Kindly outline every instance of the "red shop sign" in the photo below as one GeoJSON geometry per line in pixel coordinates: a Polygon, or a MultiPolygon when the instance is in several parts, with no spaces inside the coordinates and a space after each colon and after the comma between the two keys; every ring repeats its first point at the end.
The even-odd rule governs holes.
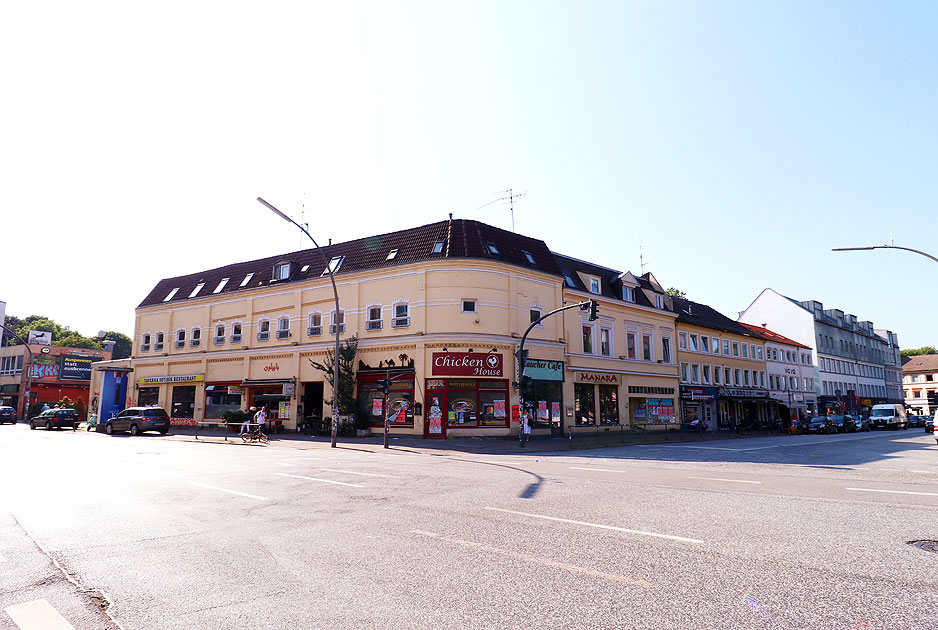
{"type": "Polygon", "coordinates": [[[488,377],[503,377],[503,359],[501,354],[492,353],[488,354],[475,353],[440,352],[432,354],[432,376],[465,376],[488,377]]]}

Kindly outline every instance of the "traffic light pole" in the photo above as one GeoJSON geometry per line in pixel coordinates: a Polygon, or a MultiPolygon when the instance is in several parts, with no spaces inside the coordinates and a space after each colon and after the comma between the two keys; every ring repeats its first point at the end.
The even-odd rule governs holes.
{"type": "MultiPolygon", "coordinates": [[[[547,318],[563,311],[575,308],[589,312],[589,321],[595,321],[598,317],[598,304],[596,300],[591,299],[562,307],[549,312],[531,323],[522,336],[516,357],[518,362],[519,410],[519,431],[524,432],[524,389],[525,385],[524,374],[525,365],[527,358],[527,352],[524,347],[528,334],[539,324],[547,318]]],[[[524,444],[523,436],[520,444],[524,444]]]]}

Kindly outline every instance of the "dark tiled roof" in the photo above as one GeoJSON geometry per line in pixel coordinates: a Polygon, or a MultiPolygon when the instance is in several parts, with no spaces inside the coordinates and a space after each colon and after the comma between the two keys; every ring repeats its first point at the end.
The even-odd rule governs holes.
{"type": "MultiPolygon", "coordinates": [[[[619,278],[624,272],[608,268],[574,258],[554,253],[554,257],[565,278],[565,283],[569,288],[589,293],[589,288],[583,282],[577,272],[590,276],[594,276],[600,278],[600,295],[622,301],[622,284],[619,278]]],[[[651,308],[657,308],[650,296],[659,292],[664,298],[665,310],[672,310],[670,297],[657,290],[656,283],[649,279],[654,277],[649,273],[642,276],[635,276],[638,286],[635,291],[635,304],[651,308]]]]}
{"type": "Polygon", "coordinates": [[[903,357],[902,372],[906,373],[917,372],[938,372],[938,354],[929,354],[927,355],[920,355],[907,357],[903,357]]]}
{"type": "Polygon", "coordinates": [[[472,220],[443,221],[385,234],[324,246],[321,252],[311,249],[228,265],[187,275],[161,280],[142,301],[138,307],[160,304],[175,287],[179,289],[169,302],[174,303],[187,300],[198,283],[206,284],[193,299],[211,295],[223,278],[230,278],[220,294],[264,286],[278,285],[318,278],[324,272],[323,255],[327,261],[339,256],[345,256],[337,275],[402,265],[440,258],[486,259],[499,261],[560,276],[560,270],[551,252],[543,241],[527,237],[472,220]],[[293,273],[285,280],[272,280],[273,268],[279,262],[293,262],[293,273]],[[441,254],[432,254],[434,244],[439,241],[445,243],[441,254]],[[254,274],[245,287],[239,286],[249,272],[254,274]],[[388,254],[397,249],[396,257],[388,261],[388,254]],[[525,251],[534,259],[533,265],[527,258],[525,251]]]}
{"type": "Polygon", "coordinates": [[[753,332],[739,323],[723,315],[707,305],[676,297],[673,300],[675,313],[678,313],[677,322],[690,325],[694,325],[730,333],[753,337],[758,336],[753,332]]]}
{"type": "Polygon", "coordinates": [[[767,340],[779,343],[807,349],[811,349],[810,347],[793,340],[773,331],[761,326],[757,326],[750,324],[740,322],[738,323],[754,332],[759,336],[767,340]]]}

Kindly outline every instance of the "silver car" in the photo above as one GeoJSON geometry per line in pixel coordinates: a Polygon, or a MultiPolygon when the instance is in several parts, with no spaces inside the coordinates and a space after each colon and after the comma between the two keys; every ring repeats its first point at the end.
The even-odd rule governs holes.
{"type": "Polygon", "coordinates": [[[122,411],[107,421],[104,428],[105,432],[110,435],[118,431],[122,432],[129,431],[131,435],[135,436],[145,431],[157,431],[163,435],[168,433],[170,426],[170,419],[166,411],[158,407],[131,407],[122,411]]]}

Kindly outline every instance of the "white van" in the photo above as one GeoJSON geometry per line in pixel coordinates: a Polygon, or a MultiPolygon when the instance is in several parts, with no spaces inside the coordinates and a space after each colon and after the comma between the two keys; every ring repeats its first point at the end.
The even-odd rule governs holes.
{"type": "Polygon", "coordinates": [[[908,425],[907,416],[904,405],[900,404],[878,404],[873,406],[870,415],[870,421],[874,428],[882,428],[907,429],[908,425]]]}

